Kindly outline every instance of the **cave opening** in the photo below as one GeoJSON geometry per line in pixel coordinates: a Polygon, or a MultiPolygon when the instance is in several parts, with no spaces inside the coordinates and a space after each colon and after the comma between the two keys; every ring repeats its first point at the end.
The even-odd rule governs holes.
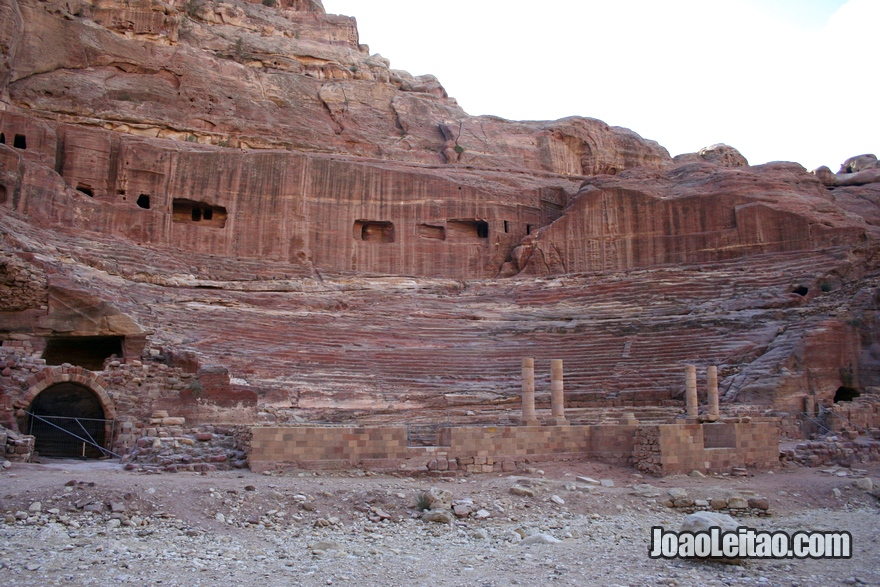
{"type": "Polygon", "coordinates": [[[74,337],[53,337],[48,340],[42,358],[50,365],[60,365],[64,363],[69,363],[93,371],[102,371],[105,360],[113,356],[123,357],[122,336],[76,336],[74,337]]]}
{"type": "Polygon", "coordinates": [[[19,149],[26,150],[27,148],[26,138],[25,135],[19,134],[15,134],[13,141],[13,147],[19,149]]]}
{"type": "Polygon", "coordinates": [[[146,194],[141,194],[138,198],[136,202],[139,207],[143,209],[150,209],[150,196],[146,194]]]}
{"type": "Polygon", "coordinates": [[[90,197],[94,197],[94,192],[91,186],[81,183],[76,186],[76,190],[90,197]]]}
{"type": "Polygon", "coordinates": [[[851,387],[845,386],[840,386],[837,390],[833,399],[834,403],[845,402],[850,402],[861,395],[857,389],[851,387]]]}
{"type": "Polygon", "coordinates": [[[796,286],[792,291],[792,293],[794,293],[800,296],[805,296],[809,293],[809,289],[807,287],[803,286],[796,286]]]}

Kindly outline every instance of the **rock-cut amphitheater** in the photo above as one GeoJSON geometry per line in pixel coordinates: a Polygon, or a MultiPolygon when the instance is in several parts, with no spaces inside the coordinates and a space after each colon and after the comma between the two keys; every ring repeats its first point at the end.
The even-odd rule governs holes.
{"type": "Polygon", "coordinates": [[[361,466],[448,475],[514,469],[542,459],[597,458],[657,473],[773,466],[779,440],[841,434],[868,439],[880,426],[880,279],[880,168],[874,155],[856,155],[835,172],[784,161],[752,166],[733,148],[722,144],[677,157],[634,132],[585,117],[527,123],[466,114],[433,75],[412,76],[360,43],[355,18],[327,14],[319,0],[0,0],[0,416],[7,458],[118,455],[131,466],[179,469],[361,466]]]}

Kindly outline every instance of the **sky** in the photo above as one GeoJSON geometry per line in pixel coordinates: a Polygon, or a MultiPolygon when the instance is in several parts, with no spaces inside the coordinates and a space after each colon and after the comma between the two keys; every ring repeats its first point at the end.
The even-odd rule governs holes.
{"type": "Polygon", "coordinates": [[[552,120],[575,115],[601,119],[610,125],[626,127],[665,146],[672,156],[722,142],[737,148],[753,165],[773,161],[796,161],[811,170],[824,164],[836,171],[846,158],[863,153],[880,154],[880,77],[877,72],[880,0],[546,0],[526,3],[513,0],[322,0],[327,12],[356,17],[361,41],[391,61],[391,67],[417,75],[434,74],[469,115],[491,114],[512,120],[552,120]]]}

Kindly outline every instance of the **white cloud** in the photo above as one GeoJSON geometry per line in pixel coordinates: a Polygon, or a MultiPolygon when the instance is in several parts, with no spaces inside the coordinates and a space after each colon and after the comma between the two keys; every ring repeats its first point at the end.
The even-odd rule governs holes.
{"type": "MultiPolygon", "coordinates": [[[[666,146],[673,155],[722,141],[737,147],[753,164],[773,160],[794,160],[811,169],[825,163],[833,168],[849,156],[878,150],[878,117],[872,112],[878,92],[873,70],[876,30],[880,22],[880,1],[850,0],[822,25],[818,12],[802,18],[784,18],[800,5],[782,2],[679,0],[618,0],[614,2],[546,0],[539,6],[506,0],[477,0],[467,3],[414,2],[410,0],[323,0],[328,11],[357,17],[362,41],[391,60],[393,66],[416,74],[433,73],[470,114],[493,114],[512,119],[554,119],[572,115],[590,116],[629,128],[666,146]]],[[[830,2],[812,2],[816,11],[830,2]]]]}

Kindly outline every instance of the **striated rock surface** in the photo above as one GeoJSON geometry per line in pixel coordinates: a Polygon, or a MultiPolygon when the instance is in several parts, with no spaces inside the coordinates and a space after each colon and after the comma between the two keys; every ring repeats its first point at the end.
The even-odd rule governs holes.
{"type": "Polygon", "coordinates": [[[684,364],[717,365],[723,399],[778,410],[802,409],[806,400],[831,404],[840,388],[865,391],[880,384],[877,313],[880,181],[875,157],[863,155],[811,174],[793,162],[751,166],[735,148],[719,144],[673,159],[659,144],[589,117],[521,123],[465,113],[434,76],[399,71],[359,42],[354,18],[326,14],[319,0],[158,2],[0,0],[0,332],[6,364],[0,363],[0,401],[6,421],[20,420],[39,383],[63,377],[103,381],[62,363],[88,353],[92,371],[107,375],[104,403],[125,422],[129,445],[147,414],[169,410],[193,423],[324,420],[389,421],[430,421],[511,422],[518,418],[521,358],[537,359],[538,410],[547,409],[550,359],[563,359],[570,421],[619,420],[622,407],[644,422],[665,420],[681,408],[684,364]]]}
{"type": "Polygon", "coordinates": [[[627,269],[677,263],[702,263],[759,253],[815,249],[846,244],[857,246],[867,241],[875,242],[879,234],[875,226],[849,211],[846,203],[832,197],[820,182],[797,164],[776,163],[744,168],[704,163],[689,163],[666,172],[637,169],[611,177],[599,176],[586,180],[560,219],[526,239],[513,256],[515,266],[529,274],[554,274],[627,269]]]}

